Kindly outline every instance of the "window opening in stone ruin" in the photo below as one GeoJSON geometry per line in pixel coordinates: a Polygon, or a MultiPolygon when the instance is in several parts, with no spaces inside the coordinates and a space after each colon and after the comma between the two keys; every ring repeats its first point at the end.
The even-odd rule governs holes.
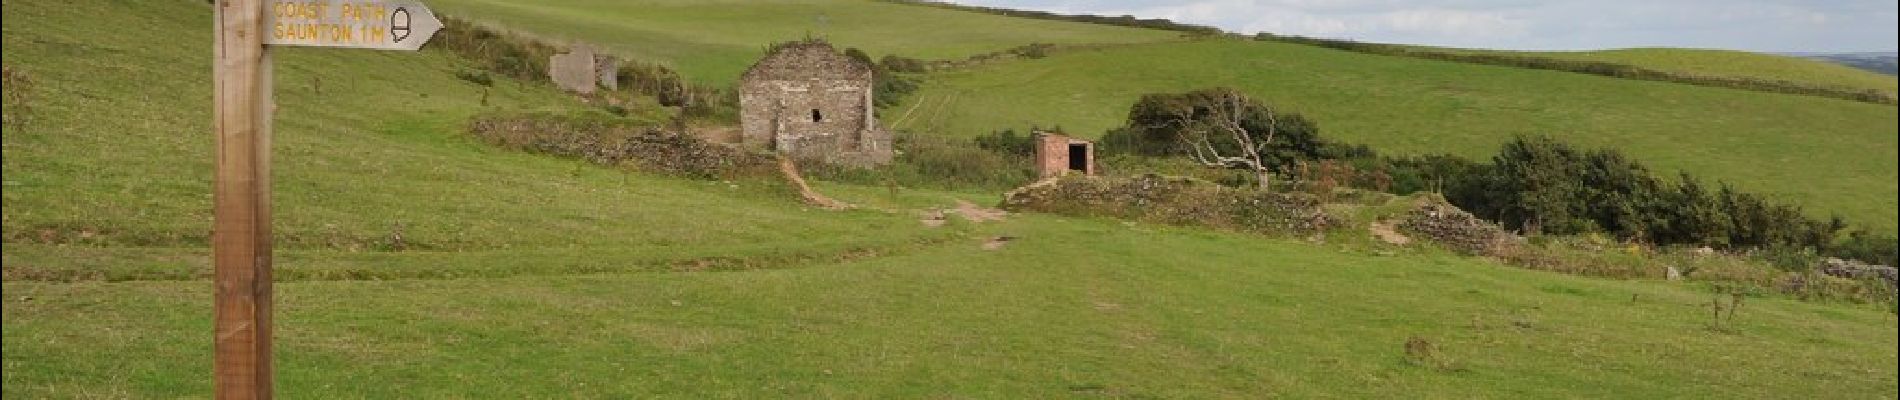
{"type": "Polygon", "coordinates": [[[1089,161],[1088,158],[1088,149],[1086,144],[1069,144],[1068,169],[1075,171],[1082,171],[1086,172],[1089,161]]]}
{"type": "Polygon", "coordinates": [[[812,122],[823,122],[823,117],[821,113],[818,109],[811,109],[811,118],[812,122]]]}

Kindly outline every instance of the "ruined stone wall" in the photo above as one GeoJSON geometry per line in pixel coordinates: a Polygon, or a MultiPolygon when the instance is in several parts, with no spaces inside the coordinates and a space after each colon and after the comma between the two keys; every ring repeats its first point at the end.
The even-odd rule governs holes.
{"type": "Polygon", "coordinates": [[[584,46],[576,46],[568,53],[551,56],[549,64],[549,77],[557,86],[569,91],[585,94],[595,93],[598,77],[596,72],[597,62],[596,55],[590,47],[584,46]]]}
{"type": "Polygon", "coordinates": [[[796,151],[807,146],[820,146],[833,141],[845,148],[851,148],[859,139],[859,132],[871,127],[865,122],[864,91],[870,89],[864,83],[847,80],[811,80],[805,81],[772,80],[748,82],[742,100],[749,139],[756,139],[756,143],[781,151],[796,151]]]}
{"type": "Polygon", "coordinates": [[[802,43],[783,47],[750,69],[743,78],[740,90],[742,145],[776,151],[799,158],[823,160],[836,163],[861,166],[888,163],[892,156],[890,134],[878,128],[874,115],[871,70],[855,60],[844,57],[829,46],[817,43],[802,43]]]}
{"type": "Polygon", "coordinates": [[[619,58],[603,54],[595,54],[595,62],[594,71],[596,75],[597,86],[609,90],[618,90],[618,71],[620,62],[619,58]]]}

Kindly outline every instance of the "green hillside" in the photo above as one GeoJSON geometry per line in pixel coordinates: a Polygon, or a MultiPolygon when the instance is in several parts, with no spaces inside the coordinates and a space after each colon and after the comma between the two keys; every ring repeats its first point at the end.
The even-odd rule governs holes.
{"type": "Polygon", "coordinates": [[[1860,225],[1893,232],[1900,202],[1899,124],[1895,107],[1832,99],[1610,78],[1578,74],[1372,55],[1273,42],[1212,40],[1180,44],[1145,45],[1062,53],[1048,57],[936,74],[904,104],[885,110],[884,117],[893,128],[926,134],[970,137],[1001,129],[1058,126],[1078,135],[1097,136],[1123,122],[1129,106],[1142,94],[1231,85],[1267,102],[1313,117],[1329,137],[1399,153],[1449,153],[1486,158],[1503,141],[1517,134],[1549,134],[1582,145],[1618,148],[1671,175],[1678,169],[1796,201],[1818,214],[1839,213],[1860,225]]]}
{"type": "Polygon", "coordinates": [[[1840,87],[1861,90],[1877,90],[1892,94],[1900,89],[1900,83],[1895,77],[1828,62],[1797,57],[1727,50],[1673,48],[1633,48],[1611,50],[1564,52],[1505,52],[1460,49],[1456,51],[1520,54],[1560,59],[1617,63],[1692,75],[1751,78],[1769,80],[1778,80],[1822,86],[1840,87]]]}
{"type": "MultiPolygon", "coordinates": [[[[438,49],[412,53],[279,48],[275,53],[276,393],[284,398],[813,398],[1291,397],[1522,398],[1583,397],[1691,398],[1895,397],[1899,329],[1891,308],[1750,296],[1733,321],[1717,329],[1708,314],[1714,291],[1700,283],[1596,279],[1519,269],[1419,246],[1379,250],[1097,219],[1021,214],[1006,221],[926,227],[919,213],[960,199],[992,204],[996,195],[820,183],[819,190],[863,207],[832,212],[802,206],[774,182],[678,179],[493,148],[464,133],[467,117],[489,112],[578,111],[594,107],[536,84],[498,78],[491,89],[456,77],[471,64],[438,49]],[[979,246],[997,235],[1015,238],[999,250],[979,246]]],[[[208,253],[211,158],[210,6],[199,0],[7,1],[0,9],[0,60],[32,81],[23,102],[7,96],[9,110],[28,109],[27,120],[0,133],[4,194],[0,210],[0,398],[204,398],[211,393],[212,322],[208,253]]],[[[660,119],[656,107],[635,105],[633,118],[660,119]]]]}
{"type": "MultiPolygon", "coordinates": [[[[438,8],[554,37],[602,43],[618,54],[675,64],[692,80],[724,86],[757,57],[761,44],[816,32],[841,45],[864,48],[875,56],[894,54],[927,59],[955,58],[1031,43],[1156,43],[1097,51],[1064,52],[1055,57],[936,74],[904,105],[882,110],[886,125],[923,134],[968,137],[999,129],[1058,125],[1088,137],[1119,124],[1132,101],[1141,94],[1228,85],[1317,117],[1329,136],[1401,153],[1450,153],[1482,158],[1513,134],[1550,134],[1584,145],[1621,148],[1670,175],[1680,169],[1802,204],[1819,217],[1839,213],[1858,226],[1891,233],[1900,227],[1900,123],[1894,107],[1819,98],[1352,53],[1273,42],[1213,41],[1181,43],[1176,32],[1032,19],[878,2],[838,1],[788,2],[594,2],[584,0],[520,3],[497,0],[450,0],[438,8]],[[1831,154],[1825,160],[1803,160],[1800,154],[1831,154]]],[[[1892,91],[1894,78],[1814,61],[1744,52],[1673,49],[1529,54],[1625,63],[1668,71],[1771,79],[1892,91]]]]}
{"type": "MultiPolygon", "coordinates": [[[[460,132],[468,117],[478,112],[581,108],[580,103],[545,87],[505,82],[493,86],[489,107],[480,106],[483,87],[454,77],[463,62],[441,52],[401,53],[288,48],[276,51],[276,100],[279,108],[274,139],[278,245],[293,248],[369,249],[398,229],[416,246],[438,251],[587,246],[631,240],[708,246],[761,245],[775,239],[823,243],[844,233],[907,219],[872,215],[813,215],[773,200],[782,196],[751,184],[739,188],[598,170],[580,163],[525,155],[489,147],[460,132]],[[696,208],[695,214],[657,213],[631,206],[696,208]]],[[[41,241],[43,234],[82,244],[157,246],[202,246],[210,208],[211,134],[209,53],[209,10],[197,2],[178,0],[131,7],[103,2],[22,2],[6,4],[5,59],[9,66],[26,71],[36,82],[33,122],[5,134],[5,236],[10,241],[41,241]],[[147,31],[88,29],[94,23],[104,26],[150,25],[179,40],[159,40],[147,31]],[[97,22],[77,21],[83,15],[99,15],[97,22]]]]}
{"type": "Polygon", "coordinates": [[[923,59],[953,59],[1029,44],[1127,43],[1165,41],[1179,36],[1178,32],[997,16],[989,14],[870,1],[835,0],[747,1],[649,0],[627,1],[591,0],[512,1],[498,0],[439,0],[431,3],[438,10],[559,40],[580,39],[603,46],[609,51],[643,60],[668,63],[696,82],[725,86],[734,83],[741,72],[758,58],[768,44],[813,36],[823,36],[836,43],[861,48],[875,57],[891,54],[923,59]]]}

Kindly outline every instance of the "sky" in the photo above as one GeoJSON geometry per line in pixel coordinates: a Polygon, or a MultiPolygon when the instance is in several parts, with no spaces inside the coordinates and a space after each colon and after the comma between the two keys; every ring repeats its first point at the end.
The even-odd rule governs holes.
{"type": "Polygon", "coordinates": [[[1258,32],[1391,43],[1522,50],[1578,50],[1638,47],[1685,47],[1732,49],[1765,52],[1891,52],[1900,47],[1900,6],[1891,0],[1326,0],[956,0],[960,3],[1076,14],[1121,15],[1168,19],[1249,34],[1258,32]]]}

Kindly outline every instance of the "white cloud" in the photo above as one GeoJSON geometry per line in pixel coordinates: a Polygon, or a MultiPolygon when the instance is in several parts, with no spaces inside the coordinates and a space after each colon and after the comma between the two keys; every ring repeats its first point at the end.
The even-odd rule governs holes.
{"type": "Polygon", "coordinates": [[[1488,36],[1524,34],[1530,24],[1526,21],[1509,17],[1500,12],[1425,9],[1394,11],[1380,15],[1374,20],[1384,29],[1399,33],[1416,33],[1434,35],[1463,36],[1488,36]]]}

